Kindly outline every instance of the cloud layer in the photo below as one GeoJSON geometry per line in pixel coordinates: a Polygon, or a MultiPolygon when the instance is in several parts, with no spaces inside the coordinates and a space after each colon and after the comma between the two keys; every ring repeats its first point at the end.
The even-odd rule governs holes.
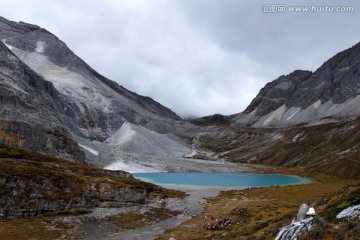
{"type": "Polygon", "coordinates": [[[209,115],[216,113],[229,114],[242,112],[265,84],[281,75],[290,73],[296,69],[316,70],[322,63],[336,53],[350,47],[360,41],[360,4],[356,1],[328,1],[324,0],[312,1],[282,1],[289,5],[304,5],[354,6],[354,13],[261,13],[261,7],[269,1],[211,0],[130,0],[126,1],[108,0],[75,0],[71,1],[55,0],[51,1],[43,0],[1,0],[0,15],[14,21],[23,21],[39,25],[49,30],[61,39],[78,55],[100,73],[129,89],[143,95],[149,96],[184,117],[209,115]]]}

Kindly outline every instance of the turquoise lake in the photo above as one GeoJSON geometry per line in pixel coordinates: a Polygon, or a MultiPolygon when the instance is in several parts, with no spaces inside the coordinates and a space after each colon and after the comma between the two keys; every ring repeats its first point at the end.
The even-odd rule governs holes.
{"type": "Polygon", "coordinates": [[[148,182],[163,186],[174,186],[197,187],[209,187],[239,188],[258,187],[263,187],[275,185],[293,185],[298,184],[311,183],[311,180],[291,175],[270,174],[232,173],[133,173],[134,177],[142,180],[148,182]]]}

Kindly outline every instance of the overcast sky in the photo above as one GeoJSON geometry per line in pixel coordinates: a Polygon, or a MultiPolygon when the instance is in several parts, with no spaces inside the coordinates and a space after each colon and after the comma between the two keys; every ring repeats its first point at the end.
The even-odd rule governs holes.
{"type": "Polygon", "coordinates": [[[230,114],[242,112],[264,85],[280,76],[298,69],[315,71],[322,63],[338,52],[346,49],[360,41],[360,1],[342,0],[331,1],[327,0],[306,1],[288,0],[254,0],[250,1],[234,0],[78,0],[0,0],[0,15],[10,20],[30,22],[45,28],[59,37],[79,56],[100,73],[130,90],[142,95],[149,96],[164,105],[170,108],[182,117],[208,115],[217,113],[230,114]],[[297,13],[289,12],[288,6],[354,6],[354,13],[297,13]],[[267,4],[286,4],[285,13],[264,13],[261,9],[269,10],[267,4]]]}

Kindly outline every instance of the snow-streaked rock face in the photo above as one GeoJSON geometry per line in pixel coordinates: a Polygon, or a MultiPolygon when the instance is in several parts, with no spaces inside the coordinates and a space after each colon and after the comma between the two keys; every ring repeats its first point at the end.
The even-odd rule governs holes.
{"type": "Polygon", "coordinates": [[[260,117],[268,114],[274,111],[284,105],[288,106],[287,103],[288,101],[297,90],[298,86],[299,85],[311,76],[312,73],[309,71],[304,71],[298,70],[286,76],[281,76],[277,79],[273,81],[268,83],[262,88],[257,96],[252,100],[251,104],[247,107],[243,113],[247,115],[254,111],[254,117],[260,117]]]}
{"type": "MultiPolygon", "coordinates": [[[[127,90],[116,83],[102,76],[94,70],[73,53],[62,41],[46,30],[31,24],[12,22],[0,17],[0,34],[1,46],[8,62],[17,62],[12,65],[8,63],[0,64],[1,91],[2,95],[0,101],[17,105],[10,110],[3,104],[0,109],[2,113],[0,119],[13,120],[17,118],[31,125],[36,124],[47,126],[61,126],[67,134],[71,134],[65,140],[75,139],[79,144],[74,149],[83,151],[88,162],[103,167],[113,162],[134,160],[142,162],[149,158],[180,158],[192,151],[190,139],[196,132],[196,127],[184,121],[169,109],[161,105],[150,98],[141,96],[127,90]],[[31,73],[28,77],[32,84],[33,90],[23,79],[22,68],[26,68],[31,73]],[[47,111],[43,106],[50,105],[51,113],[46,115],[47,111]],[[50,96],[42,94],[44,87],[50,96]],[[45,87],[39,85],[40,80],[44,82],[45,87]],[[24,110],[22,105],[33,111],[24,110]]],[[[40,143],[48,148],[54,147],[49,143],[40,143]]],[[[71,155],[62,157],[71,158],[71,155]]]]}
{"type": "Polygon", "coordinates": [[[89,147],[79,144],[79,146],[90,153],[94,155],[99,156],[99,155],[98,151],[95,150],[89,147]]]}
{"type": "MultiPolygon", "coordinates": [[[[81,103],[85,103],[94,108],[101,110],[105,113],[109,113],[111,109],[111,100],[107,97],[103,95],[96,83],[90,81],[81,75],[64,67],[60,67],[49,61],[48,57],[42,55],[44,42],[42,42],[42,48],[37,45],[35,52],[29,52],[7,45],[11,50],[14,53],[25,63],[34,70],[41,75],[47,80],[52,82],[58,91],[74,100],[81,106],[81,103]]],[[[106,92],[106,89],[102,90],[106,92]]],[[[122,100],[126,102],[126,99],[122,100]]]]}
{"type": "Polygon", "coordinates": [[[238,125],[249,125],[259,127],[277,127],[308,123],[315,124],[330,118],[355,117],[360,115],[359,101],[360,87],[360,43],[351,48],[337,54],[326,62],[313,73],[306,71],[297,70],[286,76],[281,76],[277,79],[267,84],[259,93],[243,113],[237,115],[233,118],[232,123],[238,125]]]}
{"type": "MultiPolygon", "coordinates": [[[[336,118],[352,118],[360,116],[360,96],[357,96],[342,103],[338,104],[333,103],[330,99],[327,103],[323,103],[319,100],[315,102],[308,107],[304,109],[300,107],[287,107],[283,105],[274,111],[270,113],[260,117],[255,117],[253,112],[248,115],[248,123],[250,122],[255,127],[271,127],[286,126],[306,123],[312,125],[332,121],[336,121],[336,118]]],[[[246,117],[242,117],[242,119],[236,120],[237,124],[241,124],[241,121],[246,117]]]]}
{"type": "Polygon", "coordinates": [[[286,108],[285,109],[285,105],[282,105],[282,106],[273,112],[268,115],[270,116],[267,116],[263,124],[264,125],[268,125],[273,122],[276,121],[280,121],[284,113],[286,108]]]}
{"type": "Polygon", "coordinates": [[[63,158],[80,162],[84,162],[84,155],[76,143],[71,137],[70,132],[64,127],[63,123],[68,122],[71,124],[76,124],[75,116],[78,112],[77,107],[69,102],[54,88],[53,84],[45,80],[26,65],[9,50],[6,45],[0,42],[0,144],[33,150],[45,153],[51,153],[63,158]]]}
{"type": "Polygon", "coordinates": [[[107,79],[96,72],[78,57],[61,41],[55,36],[44,29],[30,24],[12,22],[0,17],[0,40],[5,43],[12,52],[37,73],[54,84],[55,88],[72,102],[76,104],[81,112],[80,118],[80,123],[78,127],[82,130],[71,128],[75,132],[81,132],[89,138],[103,140],[120,128],[123,122],[128,121],[135,124],[144,125],[150,122],[181,120],[178,116],[169,109],[161,105],[150,98],[141,96],[129,91],[112,81],[107,79]]]}

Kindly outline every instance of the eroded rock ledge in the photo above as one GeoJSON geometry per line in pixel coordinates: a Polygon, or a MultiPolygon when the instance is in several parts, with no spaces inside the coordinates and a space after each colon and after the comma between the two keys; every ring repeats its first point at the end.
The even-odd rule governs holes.
{"type": "Polygon", "coordinates": [[[105,170],[79,164],[50,156],[17,149],[0,146],[0,164],[1,168],[0,177],[0,215],[4,217],[19,216],[35,216],[43,213],[77,209],[90,209],[96,207],[119,207],[126,205],[142,204],[149,200],[156,199],[160,199],[164,197],[164,192],[162,188],[133,178],[131,174],[126,172],[105,170]]]}

